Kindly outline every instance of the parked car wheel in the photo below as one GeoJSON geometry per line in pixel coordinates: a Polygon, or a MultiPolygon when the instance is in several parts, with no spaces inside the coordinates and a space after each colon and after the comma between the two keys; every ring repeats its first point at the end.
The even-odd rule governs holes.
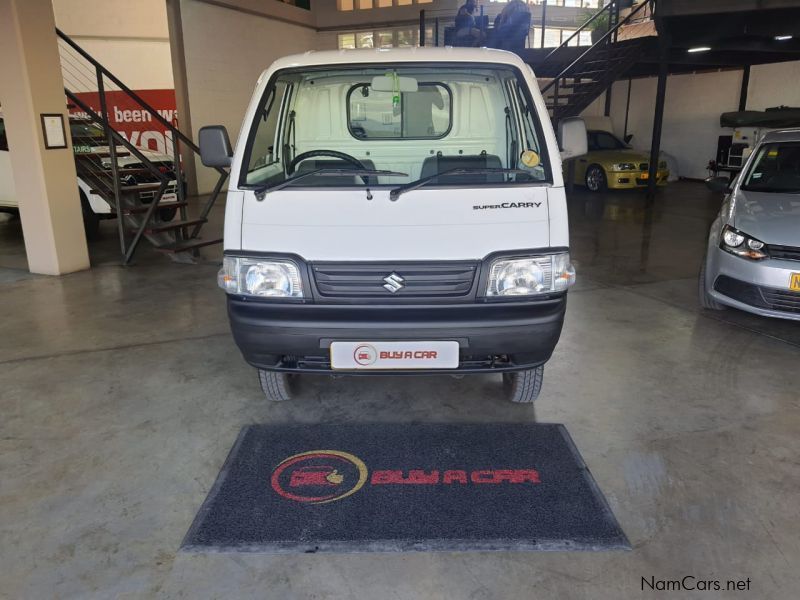
{"type": "Polygon", "coordinates": [[[99,230],[100,218],[92,209],[84,192],[79,190],[81,205],[83,216],[84,227],[86,238],[91,241],[97,239],[99,235],[99,230]]]}
{"type": "Polygon", "coordinates": [[[726,306],[716,301],[709,294],[706,285],[706,256],[704,256],[702,261],[698,278],[698,296],[701,307],[710,310],[725,310],[726,306]]]}
{"type": "Polygon", "coordinates": [[[588,189],[593,192],[603,192],[607,190],[607,182],[605,173],[602,167],[598,165],[592,165],[587,168],[585,179],[585,184],[588,189]]]}
{"type": "Polygon", "coordinates": [[[177,208],[171,207],[173,208],[167,208],[159,209],[159,218],[161,221],[168,222],[172,221],[175,217],[177,213],[177,208]]]}
{"type": "Polygon", "coordinates": [[[267,400],[277,402],[287,401],[292,399],[296,387],[298,375],[289,374],[284,372],[269,371],[262,369],[258,369],[259,381],[263,392],[267,400]]]}
{"type": "Polygon", "coordinates": [[[533,403],[538,397],[541,390],[543,380],[544,364],[533,369],[510,373],[503,373],[503,385],[505,394],[508,400],[515,403],[533,403]]]}

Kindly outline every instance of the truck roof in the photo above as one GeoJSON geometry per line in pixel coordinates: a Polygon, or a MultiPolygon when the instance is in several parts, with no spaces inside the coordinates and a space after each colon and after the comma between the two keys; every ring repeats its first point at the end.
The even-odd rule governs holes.
{"type": "Polygon", "coordinates": [[[414,47],[412,48],[360,49],[313,51],[291,55],[278,59],[273,63],[272,68],[279,69],[295,67],[327,65],[351,64],[427,62],[455,62],[503,64],[525,69],[526,65],[519,56],[511,52],[501,50],[484,48],[429,47],[414,47]]]}

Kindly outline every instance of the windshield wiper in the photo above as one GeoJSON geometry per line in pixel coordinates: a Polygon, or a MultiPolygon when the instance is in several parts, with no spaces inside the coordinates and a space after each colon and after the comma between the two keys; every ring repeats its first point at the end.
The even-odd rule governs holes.
{"type": "MultiPolygon", "coordinates": [[[[363,169],[322,168],[311,171],[290,177],[279,183],[272,186],[253,186],[257,200],[263,200],[267,192],[277,191],[293,184],[301,180],[318,175],[323,175],[347,177],[360,176],[364,181],[365,185],[369,185],[367,178],[369,176],[391,176],[404,177],[409,175],[407,173],[385,170],[363,169]]],[[[371,199],[371,195],[367,188],[368,199],[371,199]]]]}
{"type": "Polygon", "coordinates": [[[454,168],[405,184],[391,190],[389,197],[391,201],[396,201],[401,194],[425,186],[430,182],[445,176],[449,176],[467,174],[522,174],[531,175],[530,171],[519,169],[493,168],[454,168]]]}

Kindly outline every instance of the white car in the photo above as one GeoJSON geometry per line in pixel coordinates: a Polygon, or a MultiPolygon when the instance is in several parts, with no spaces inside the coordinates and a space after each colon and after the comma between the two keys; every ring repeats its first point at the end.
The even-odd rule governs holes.
{"type": "Polygon", "coordinates": [[[586,129],[580,118],[561,121],[561,152],[532,70],[513,53],[482,49],[421,48],[309,53],[278,59],[259,79],[234,153],[222,126],[202,128],[200,135],[201,155],[206,166],[231,166],[224,227],[224,260],[218,283],[226,292],[233,335],[246,360],[257,368],[263,392],[271,400],[288,400],[297,374],[449,374],[502,373],[509,400],[530,403],[540,394],[544,367],[561,335],[568,289],[576,277],[570,261],[566,200],[560,159],[586,152],[586,129]]]}
{"type": "MultiPolygon", "coordinates": [[[[81,201],[87,237],[92,238],[96,235],[100,219],[116,217],[115,212],[85,174],[86,170],[81,168],[96,164],[101,178],[110,181],[110,164],[108,160],[108,148],[106,136],[102,128],[86,119],[70,118],[70,129],[78,172],[77,183],[81,201]]],[[[4,119],[0,115],[0,212],[18,213],[18,200],[16,196],[4,119]]],[[[140,185],[157,181],[142,168],[141,161],[120,145],[117,149],[118,155],[118,164],[121,169],[120,176],[123,185],[140,185]]],[[[174,163],[171,157],[144,149],[139,149],[144,156],[165,172],[172,172],[174,163]]],[[[161,200],[161,204],[165,204],[177,200],[174,178],[161,200]]],[[[161,220],[168,221],[173,219],[177,210],[173,207],[165,207],[158,212],[161,220]]],[[[138,200],[143,203],[151,202],[156,193],[151,189],[138,192],[138,200]]]]}

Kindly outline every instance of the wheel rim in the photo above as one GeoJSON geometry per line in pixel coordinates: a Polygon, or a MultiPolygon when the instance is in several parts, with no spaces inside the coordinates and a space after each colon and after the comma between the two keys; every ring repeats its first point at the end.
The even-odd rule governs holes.
{"type": "Polygon", "coordinates": [[[602,173],[598,168],[594,167],[589,170],[587,174],[587,187],[592,191],[599,191],[602,181],[602,173]]]}

